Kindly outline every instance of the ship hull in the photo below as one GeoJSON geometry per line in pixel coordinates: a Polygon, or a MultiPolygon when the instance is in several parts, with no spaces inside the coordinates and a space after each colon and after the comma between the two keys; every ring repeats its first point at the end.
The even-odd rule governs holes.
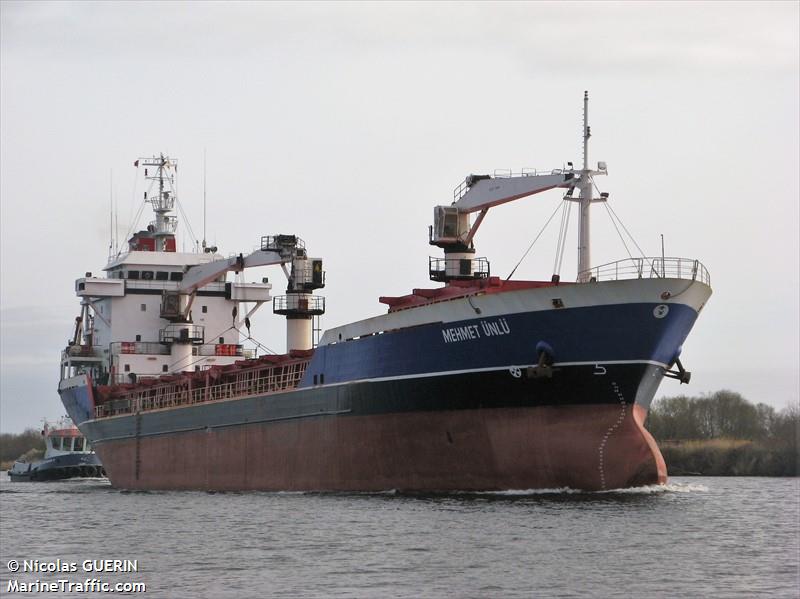
{"type": "Polygon", "coordinates": [[[228,428],[114,441],[97,447],[116,487],[120,488],[294,491],[480,491],[555,488],[598,490],[663,483],[667,472],[659,452],[640,427],[644,416],[640,406],[623,413],[619,406],[566,406],[399,414],[251,424],[228,428]]]}
{"type": "Polygon", "coordinates": [[[560,488],[599,490],[664,483],[668,474],[662,456],[643,425],[649,406],[667,369],[673,364],[711,290],[706,285],[678,280],[649,279],[488,294],[402,311],[334,330],[335,338],[317,348],[297,389],[250,396],[246,380],[226,384],[238,392],[223,399],[193,403],[146,405],[129,400],[126,409],[95,414],[95,397],[89,377],[65,380],[60,389],[65,405],[92,417],[77,421],[102,460],[112,484],[122,488],[292,491],[485,491],[560,488]]]}
{"type": "Polygon", "coordinates": [[[568,488],[596,490],[661,483],[666,481],[666,467],[654,442],[642,425],[650,401],[664,370],[651,364],[556,368],[551,378],[540,379],[507,369],[486,372],[338,385],[97,419],[83,424],[114,485],[121,488],[296,491],[486,491],[508,489],[568,488]]]}

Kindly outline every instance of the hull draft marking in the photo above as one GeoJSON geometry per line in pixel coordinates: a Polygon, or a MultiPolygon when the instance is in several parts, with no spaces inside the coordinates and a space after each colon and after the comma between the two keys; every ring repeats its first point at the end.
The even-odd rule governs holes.
{"type": "Polygon", "coordinates": [[[627,410],[627,405],[617,383],[612,381],[612,388],[619,399],[621,407],[619,415],[616,421],[608,428],[603,437],[598,449],[599,459],[599,470],[602,490],[607,490],[606,484],[604,460],[605,458],[605,450],[608,440],[615,430],[621,426],[625,418],[627,410]]]}
{"type": "Polygon", "coordinates": [[[140,475],[141,461],[140,453],[141,449],[141,412],[136,412],[135,417],[135,479],[139,480],[140,475]]]}

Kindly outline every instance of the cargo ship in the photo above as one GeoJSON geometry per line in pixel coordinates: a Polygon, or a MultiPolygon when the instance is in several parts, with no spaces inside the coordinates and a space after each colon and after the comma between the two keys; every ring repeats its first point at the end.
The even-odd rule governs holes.
{"type": "Polygon", "coordinates": [[[595,177],[608,174],[606,163],[589,166],[588,94],[584,95],[582,167],[469,176],[457,187],[451,204],[435,207],[428,242],[444,254],[429,259],[428,276],[437,285],[397,297],[380,297],[386,312],[322,332],[316,324],[325,310],[325,298],[313,293],[326,285],[322,259],[312,257],[297,235],[265,235],[255,252],[224,257],[206,244],[194,252],[176,252],[176,159],[161,155],[135,161],[150,186],[143,196],[156,216],[147,228],[131,235],[125,251],[112,256],[100,277],[87,273],[74,284],[82,305],[71,341],[62,354],[59,393],[68,412],[98,452],[113,486],[135,489],[451,492],[573,488],[593,491],[665,483],[668,471],[657,445],[644,426],[649,405],[664,376],[688,383],[691,375],[680,362],[680,349],[711,294],[709,273],[697,259],[643,256],[600,265],[591,264],[590,219],[592,204],[608,201],[608,193],[595,194],[595,177]],[[578,205],[578,267],[575,281],[562,281],[557,273],[540,282],[493,276],[488,259],[476,256],[475,235],[489,209],[547,191],[562,194],[562,232],[572,206],[578,205]],[[286,318],[286,354],[246,351],[251,316],[269,302],[274,313],[286,318]],[[244,283],[227,275],[270,264],[281,267],[287,279],[285,294],[273,297],[271,282],[244,283]]]}

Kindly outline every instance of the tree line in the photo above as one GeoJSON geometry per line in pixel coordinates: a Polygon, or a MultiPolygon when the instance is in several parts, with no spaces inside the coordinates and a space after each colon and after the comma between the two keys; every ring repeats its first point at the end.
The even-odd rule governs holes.
{"type": "Polygon", "coordinates": [[[800,454],[798,450],[800,435],[800,406],[793,404],[779,411],[763,403],[753,404],[736,392],[723,390],[698,397],[679,396],[662,398],[654,402],[649,412],[646,427],[658,442],[670,471],[675,473],[712,475],[795,476],[800,475],[800,454]]]}
{"type": "Polygon", "coordinates": [[[711,394],[698,397],[679,396],[662,398],[655,401],[651,407],[646,426],[657,440],[684,440],[729,439],[785,442],[796,446],[800,428],[800,409],[796,404],[779,411],[763,403],[753,404],[737,392],[722,390],[711,394]]]}
{"type": "Polygon", "coordinates": [[[44,439],[40,431],[28,428],[21,434],[4,433],[0,434],[0,463],[6,465],[12,463],[20,457],[34,450],[38,454],[43,454],[45,447],[44,439]]]}

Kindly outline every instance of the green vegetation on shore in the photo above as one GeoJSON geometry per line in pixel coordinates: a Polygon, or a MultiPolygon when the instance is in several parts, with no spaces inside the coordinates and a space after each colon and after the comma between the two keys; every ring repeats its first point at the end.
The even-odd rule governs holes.
{"type": "Polygon", "coordinates": [[[648,415],[646,426],[658,442],[670,473],[674,475],[739,476],[800,476],[800,454],[797,449],[800,436],[800,407],[792,405],[780,411],[761,403],[754,405],[735,392],[723,390],[699,397],[676,396],[662,398],[654,402],[648,415]]]}
{"type": "Polygon", "coordinates": [[[33,461],[39,459],[43,456],[45,449],[44,439],[40,431],[32,429],[26,429],[23,433],[19,434],[4,433],[0,434],[0,471],[5,471],[12,467],[15,460],[23,458],[27,461],[33,461]]]}

